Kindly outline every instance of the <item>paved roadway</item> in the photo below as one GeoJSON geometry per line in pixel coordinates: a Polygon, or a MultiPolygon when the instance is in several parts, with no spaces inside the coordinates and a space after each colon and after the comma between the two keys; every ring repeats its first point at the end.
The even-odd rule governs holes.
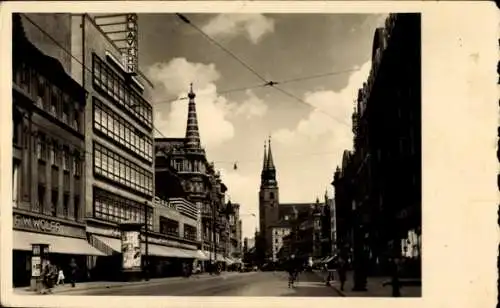
{"type": "Polygon", "coordinates": [[[314,273],[304,273],[299,276],[299,280],[295,288],[288,288],[287,274],[284,272],[253,272],[251,273],[243,273],[227,276],[221,276],[206,278],[199,278],[193,277],[180,280],[152,284],[132,285],[106,289],[77,290],[66,293],[63,295],[115,295],[122,296],[126,295],[139,296],[149,295],[168,296],[285,296],[308,297],[327,297],[338,296],[335,290],[326,286],[314,273]]]}

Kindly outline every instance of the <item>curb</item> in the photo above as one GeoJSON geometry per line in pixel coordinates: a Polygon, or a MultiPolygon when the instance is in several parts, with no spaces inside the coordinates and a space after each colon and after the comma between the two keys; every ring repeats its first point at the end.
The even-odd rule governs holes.
{"type": "MultiPolygon", "coordinates": [[[[133,282],[127,282],[119,284],[114,284],[108,285],[104,284],[98,285],[92,285],[88,287],[80,289],[78,288],[70,288],[62,290],[58,290],[50,295],[56,295],[64,293],[68,293],[99,289],[114,289],[124,287],[134,286],[139,285],[152,285],[163,284],[169,280],[173,282],[182,281],[186,281],[190,278],[180,277],[174,277],[177,279],[168,279],[170,278],[165,279],[159,278],[158,280],[154,280],[144,281],[144,280],[133,282]]],[[[226,275],[214,276],[208,275],[203,277],[191,276],[192,277],[196,277],[197,280],[202,279],[202,280],[209,279],[223,278],[227,277],[236,276],[238,275],[226,275]]],[[[31,291],[23,290],[20,292],[27,293],[25,295],[42,295],[31,291]]],[[[16,291],[14,288],[14,294],[16,291]]]]}

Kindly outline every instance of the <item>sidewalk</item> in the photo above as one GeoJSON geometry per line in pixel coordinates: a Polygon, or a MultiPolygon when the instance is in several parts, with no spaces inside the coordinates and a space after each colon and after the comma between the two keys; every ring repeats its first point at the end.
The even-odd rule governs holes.
{"type": "MultiPolygon", "coordinates": [[[[345,283],[343,292],[340,289],[340,282],[338,281],[337,274],[335,274],[335,280],[330,282],[331,287],[333,288],[341,294],[341,296],[350,297],[392,297],[392,288],[390,285],[386,286],[381,285],[385,282],[390,280],[390,277],[368,277],[367,282],[367,291],[355,292],[357,291],[352,291],[353,285],[352,272],[348,272],[347,276],[347,280],[345,283]]],[[[400,289],[401,297],[421,297],[421,286],[404,286],[400,289]]],[[[319,276],[325,281],[327,273],[319,271],[314,272],[319,276]]]]}
{"type": "MultiPolygon", "coordinates": [[[[99,281],[77,283],[73,289],[70,283],[63,285],[55,286],[52,290],[52,294],[57,294],[69,292],[80,291],[95,289],[116,288],[135,285],[149,285],[166,284],[175,282],[179,282],[202,279],[208,279],[225,278],[237,275],[242,273],[234,272],[224,272],[218,276],[205,273],[194,275],[188,278],[184,277],[177,277],[155,278],[148,281],[143,280],[131,282],[99,281]]],[[[40,295],[29,289],[31,287],[20,287],[18,288],[14,288],[14,293],[21,295],[40,295]]]]}

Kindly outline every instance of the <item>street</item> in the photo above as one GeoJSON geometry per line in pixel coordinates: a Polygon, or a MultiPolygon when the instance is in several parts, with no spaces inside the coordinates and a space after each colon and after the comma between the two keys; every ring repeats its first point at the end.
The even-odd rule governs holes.
{"type": "Polygon", "coordinates": [[[317,276],[311,273],[304,273],[300,275],[296,288],[288,288],[287,273],[283,272],[252,272],[250,273],[244,273],[228,276],[222,276],[201,278],[193,277],[175,281],[125,286],[114,288],[109,288],[86,290],[80,290],[72,292],[67,292],[63,295],[116,295],[120,296],[129,295],[134,296],[147,295],[170,296],[284,296],[307,297],[327,297],[338,296],[335,290],[326,286],[317,276]]]}

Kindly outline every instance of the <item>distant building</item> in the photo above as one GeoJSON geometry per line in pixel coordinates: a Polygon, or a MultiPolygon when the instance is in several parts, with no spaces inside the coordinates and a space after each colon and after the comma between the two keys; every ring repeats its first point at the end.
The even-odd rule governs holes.
{"type": "Polygon", "coordinates": [[[229,256],[232,258],[242,258],[243,251],[242,250],[242,221],[239,214],[240,206],[239,204],[232,203],[227,206],[231,208],[230,221],[230,227],[231,231],[230,240],[230,251],[229,256]]]}
{"type": "Polygon", "coordinates": [[[296,213],[310,213],[311,204],[305,203],[279,203],[279,189],[276,177],[276,169],[274,163],[271,146],[271,141],[269,140],[267,145],[264,146],[264,152],[263,165],[261,173],[261,182],[259,194],[259,220],[260,230],[257,248],[257,252],[260,262],[264,262],[276,260],[279,249],[276,248],[282,243],[282,237],[281,233],[277,236],[274,232],[280,232],[284,229],[292,229],[293,218],[296,213]],[[278,245],[276,242],[278,239],[278,245]]]}

